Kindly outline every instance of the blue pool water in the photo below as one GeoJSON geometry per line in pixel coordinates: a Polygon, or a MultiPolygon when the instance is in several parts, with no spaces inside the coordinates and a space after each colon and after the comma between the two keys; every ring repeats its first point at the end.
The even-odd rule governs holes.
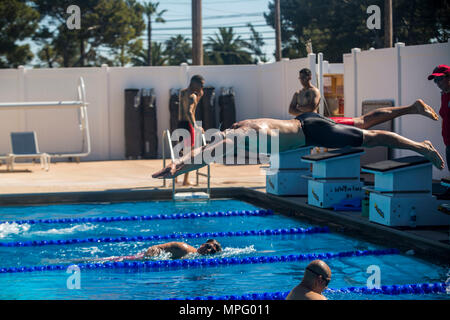
{"type": "MultiPolygon", "coordinates": [[[[65,270],[18,273],[0,273],[0,299],[162,299],[204,296],[242,295],[247,293],[280,292],[288,291],[300,282],[308,261],[296,261],[264,264],[232,265],[170,269],[102,269],[81,271],[81,289],[67,289],[67,280],[70,275],[65,270]]],[[[0,242],[97,238],[102,237],[141,236],[209,232],[220,232],[288,228],[306,228],[314,226],[293,218],[276,214],[263,216],[207,217],[193,219],[75,223],[53,224],[0,224],[0,242]]],[[[28,219],[50,219],[74,217],[110,217],[238,210],[255,210],[260,208],[236,200],[215,200],[206,202],[176,203],[171,201],[104,204],[59,205],[0,208],[0,222],[28,219]]],[[[381,285],[443,282],[447,281],[448,266],[440,266],[403,254],[396,255],[349,257],[331,259],[326,261],[333,273],[330,288],[356,287],[365,286],[368,277],[367,268],[373,265],[379,266],[381,271],[381,285]]],[[[213,258],[237,258],[382,249],[392,246],[382,247],[360,240],[334,233],[274,235],[217,238],[224,250],[213,258]]],[[[136,254],[155,244],[166,242],[168,240],[107,243],[93,243],[20,247],[0,247],[0,268],[58,264],[69,265],[82,261],[96,262],[101,258],[136,254]]],[[[330,293],[326,296],[331,299],[449,299],[450,295],[444,294],[409,295],[374,295],[330,293]]],[[[206,238],[176,240],[198,247],[206,238]]],[[[151,258],[157,260],[171,259],[168,255],[151,258]]],[[[205,257],[194,254],[186,258],[197,259],[205,257]]]]}

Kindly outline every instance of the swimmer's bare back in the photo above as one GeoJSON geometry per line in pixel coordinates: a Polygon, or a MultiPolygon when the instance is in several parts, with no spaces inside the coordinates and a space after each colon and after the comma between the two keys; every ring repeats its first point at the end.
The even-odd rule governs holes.
{"type": "Polygon", "coordinates": [[[181,242],[170,242],[164,244],[156,245],[148,248],[144,255],[145,257],[149,257],[158,255],[162,253],[162,251],[171,253],[171,259],[179,259],[185,256],[190,253],[197,253],[197,249],[185,243],[181,242]]]}

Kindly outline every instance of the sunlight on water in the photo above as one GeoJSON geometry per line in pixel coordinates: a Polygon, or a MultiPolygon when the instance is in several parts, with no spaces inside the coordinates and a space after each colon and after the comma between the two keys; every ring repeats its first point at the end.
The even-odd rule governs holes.
{"type": "Polygon", "coordinates": [[[57,229],[55,228],[48,230],[44,231],[40,231],[30,232],[25,235],[31,237],[33,236],[52,235],[64,235],[73,234],[79,232],[91,231],[97,228],[97,226],[92,224],[83,224],[79,225],[76,225],[72,227],[68,228],[57,229]]]}
{"type": "Polygon", "coordinates": [[[1,239],[5,238],[11,235],[16,235],[21,234],[26,232],[30,229],[30,225],[26,224],[22,224],[20,225],[16,223],[11,223],[13,224],[7,223],[4,223],[0,224],[0,239],[1,239]]]}

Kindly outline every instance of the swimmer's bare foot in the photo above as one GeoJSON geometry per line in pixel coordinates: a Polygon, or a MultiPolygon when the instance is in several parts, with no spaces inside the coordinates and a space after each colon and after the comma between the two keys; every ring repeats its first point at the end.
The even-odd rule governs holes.
{"type": "Polygon", "coordinates": [[[426,149],[426,150],[423,154],[423,156],[431,162],[437,168],[442,170],[444,167],[444,163],[443,159],[431,143],[431,142],[427,140],[422,143],[426,149]]]}
{"type": "Polygon", "coordinates": [[[435,120],[435,121],[439,120],[439,118],[435,111],[421,99],[417,99],[413,105],[412,105],[415,111],[415,113],[420,114],[431,119],[435,120]]]}
{"type": "Polygon", "coordinates": [[[184,181],[183,184],[183,186],[193,186],[196,184],[194,184],[189,181],[184,181]]]}

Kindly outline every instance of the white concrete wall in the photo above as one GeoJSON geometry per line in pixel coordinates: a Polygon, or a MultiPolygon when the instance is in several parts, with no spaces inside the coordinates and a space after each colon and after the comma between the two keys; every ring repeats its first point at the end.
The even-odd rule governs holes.
{"type": "MultiPolygon", "coordinates": [[[[236,95],[237,120],[266,117],[289,119],[288,106],[292,95],[300,86],[298,79],[298,72],[301,68],[308,67],[315,56],[307,58],[262,65],[202,66],[147,67],[122,68],[118,67],[51,69],[0,69],[0,102],[11,102],[73,100],[77,98],[77,82],[80,75],[85,79],[92,148],[92,153],[85,160],[119,160],[125,158],[124,115],[125,88],[155,88],[157,103],[158,133],[169,127],[169,92],[170,88],[183,88],[187,86],[191,76],[198,73],[205,77],[207,85],[216,87],[216,98],[220,95],[220,87],[233,87],[236,95]]],[[[40,150],[44,152],[57,153],[80,151],[82,147],[82,139],[78,124],[78,111],[74,110],[32,110],[0,111],[0,155],[10,152],[9,134],[14,131],[37,131],[40,150]]],[[[161,143],[158,149],[161,155],[161,143]]]]}
{"type": "MultiPolygon", "coordinates": [[[[414,46],[405,46],[398,43],[395,48],[373,50],[358,52],[352,51],[352,54],[344,54],[344,87],[345,115],[351,117],[361,115],[362,100],[392,99],[396,105],[408,105],[421,98],[438,112],[440,108],[440,91],[432,81],[428,81],[427,77],[438,64],[450,64],[450,42],[445,43],[414,46]]],[[[445,157],[445,147],[443,143],[441,132],[441,121],[437,122],[417,115],[408,115],[397,119],[394,123],[394,131],[406,137],[417,141],[430,140],[439,152],[445,157]]],[[[439,179],[449,174],[448,167],[442,171],[433,168],[433,179],[439,179]]],[[[394,156],[398,157],[415,154],[411,151],[395,150],[394,156]]]]}

